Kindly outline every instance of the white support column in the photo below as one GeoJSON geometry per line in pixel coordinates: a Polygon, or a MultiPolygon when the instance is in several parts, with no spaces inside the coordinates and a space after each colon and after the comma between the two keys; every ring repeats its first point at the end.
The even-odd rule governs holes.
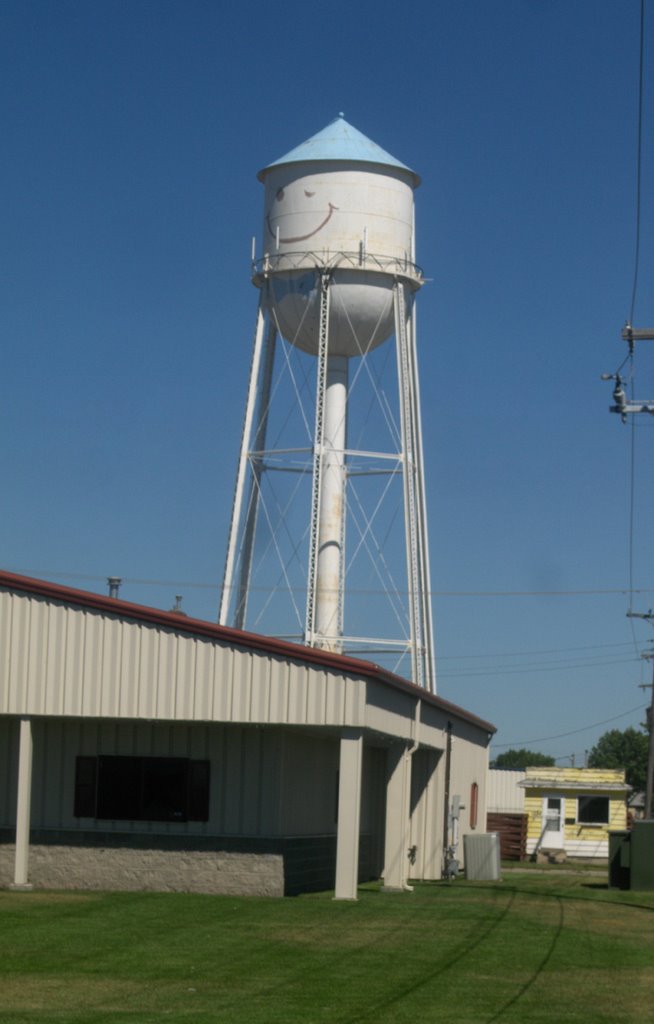
{"type": "Polygon", "coordinates": [[[32,888],[28,881],[29,843],[30,827],[31,790],[33,747],[31,719],[27,718],[21,718],[20,725],[17,803],[15,857],[14,880],[11,889],[28,890],[32,888]]]}
{"type": "Polygon", "coordinates": [[[323,455],[321,470],[322,476],[319,513],[315,611],[315,645],[324,649],[341,653],[342,643],[339,634],[342,630],[343,546],[345,503],[345,459],[348,375],[348,358],[343,356],[329,356],[327,362],[324,419],[323,455]]]}
{"type": "MultiPolygon", "coordinates": [[[[258,370],[256,422],[250,426],[249,433],[253,433],[253,450],[248,450],[245,456],[249,463],[249,493],[245,506],[245,515],[243,520],[242,547],[236,599],[233,603],[232,618],[231,624],[239,630],[245,627],[254,549],[255,534],[260,502],[261,482],[264,464],[264,455],[270,406],[271,388],[276,346],[276,330],[272,320],[268,325],[261,366],[258,370]]],[[[238,523],[241,522],[242,510],[238,509],[238,523]]]]}
{"type": "Polygon", "coordinates": [[[409,611],[412,663],[412,681],[435,693],[435,677],[429,563],[424,485],[424,474],[418,376],[415,346],[415,314],[412,301],[407,305],[404,284],[399,279],[394,286],[396,338],[403,471],[407,566],[409,589],[409,611]]]}
{"type": "Polygon", "coordinates": [[[265,326],[265,317],[261,299],[258,309],[248,391],[237,474],[228,542],[226,561],[218,618],[220,625],[229,625],[229,612],[236,602],[233,589],[236,568],[239,528],[242,519],[248,469],[248,459],[251,445],[258,392],[265,326]]]}
{"type": "Polygon", "coordinates": [[[345,729],[341,737],[340,746],[340,759],[336,867],[335,900],[353,900],[357,899],[360,820],[363,749],[363,737],[361,731],[356,729],[345,729]]]}
{"type": "Polygon", "coordinates": [[[407,879],[409,835],[410,773],[411,759],[406,744],[397,742],[388,749],[387,760],[386,814],[383,884],[384,891],[403,891],[408,888],[407,879]]]}
{"type": "Polygon", "coordinates": [[[421,593],[425,654],[425,686],[432,694],[437,692],[434,636],[431,597],[431,581],[425,488],[425,476],[423,451],[421,406],[416,345],[417,332],[415,303],[411,302],[407,326],[409,346],[409,363],[411,376],[412,402],[415,442],[415,451],[418,493],[418,535],[421,571],[421,593]]]}

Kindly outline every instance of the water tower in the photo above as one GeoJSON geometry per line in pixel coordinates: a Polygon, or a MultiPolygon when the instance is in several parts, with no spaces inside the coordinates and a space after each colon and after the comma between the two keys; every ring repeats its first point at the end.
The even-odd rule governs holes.
{"type": "Polygon", "coordinates": [[[434,692],[435,681],[415,321],[415,296],[424,279],[415,261],[413,192],[420,180],[417,175],[354,128],[341,115],[326,128],[258,173],[265,190],[261,256],[253,242],[253,281],[259,290],[259,303],[219,618],[220,623],[277,635],[323,649],[371,658],[434,692]]]}

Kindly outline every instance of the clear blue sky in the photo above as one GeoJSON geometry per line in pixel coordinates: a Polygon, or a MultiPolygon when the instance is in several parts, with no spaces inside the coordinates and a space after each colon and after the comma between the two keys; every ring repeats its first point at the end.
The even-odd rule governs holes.
{"type": "MultiPolygon", "coordinates": [[[[206,0],[4,0],[0,8],[2,114],[0,327],[2,342],[0,563],[7,569],[104,592],[106,575],[121,575],[124,599],[167,608],[179,592],[190,615],[216,616],[257,296],[249,280],[250,239],[260,228],[262,191],[255,173],[344,112],[349,122],[423,176],[417,195],[418,260],[431,280],[419,295],[419,334],[439,685],[439,694],[498,724],[497,742],[580,758],[604,730],[642,722],[650,669],[638,656],[652,628],[628,620],[631,431],[608,413],[611,386],[599,380],[627,354],[619,333],[629,313],[634,268],[640,0],[423,0],[400,7],[377,0],[321,5],[210,2],[206,0]]],[[[654,549],[650,512],[654,498],[654,421],[640,416],[636,425],[633,553],[634,609],[644,611],[654,604],[654,549]]],[[[654,4],[647,0],[641,265],[634,323],[654,326],[654,138],[654,4]]],[[[654,398],[654,352],[637,352],[637,397],[654,398]]]]}

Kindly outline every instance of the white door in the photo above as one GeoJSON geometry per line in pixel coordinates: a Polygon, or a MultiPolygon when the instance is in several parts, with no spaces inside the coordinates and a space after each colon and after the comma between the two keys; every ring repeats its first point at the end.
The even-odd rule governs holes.
{"type": "Polygon", "coordinates": [[[564,824],[565,798],[558,796],[545,796],[543,800],[543,834],[541,846],[546,849],[564,849],[564,824]]]}

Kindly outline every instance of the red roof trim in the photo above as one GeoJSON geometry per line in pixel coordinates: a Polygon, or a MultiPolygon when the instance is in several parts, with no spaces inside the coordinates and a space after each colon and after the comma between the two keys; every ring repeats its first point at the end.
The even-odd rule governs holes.
{"type": "Polygon", "coordinates": [[[219,641],[250,650],[276,655],[378,681],[412,694],[443,711],[492,733],[496,733],[496,727],[459,707],[384,669],[374,663],[216,624],[114,598],[0,570],[0,588],[34,595],[166,628],[192,636],[219,641]]]}

